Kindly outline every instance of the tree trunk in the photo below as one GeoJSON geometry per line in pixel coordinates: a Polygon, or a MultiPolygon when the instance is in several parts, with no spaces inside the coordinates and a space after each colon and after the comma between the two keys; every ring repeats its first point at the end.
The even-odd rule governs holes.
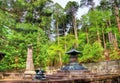
{"type": "Polygon", "coordinates": [[[103,30],[104,26],[102,26],[102,31],[103,43],[104,49],[106,49],[106,44],[104,32],[103,30]]]}
{"type": "MultiPolygon", "coordinates": [[[[108,35],[109,42],[116,48],[118,48],[117,37],[116,38],[116,33],[109,32],[108,35]]],[[[109,21],[107,25],[107,27],[108,29],[110,25],[111,27],[111,22],[109,18],[109,21]]]]}
{"type": "Polygon", "coordinates": [[[119,34],[120,32],[120,20],[119,13],[119,9],[117,5],[117,2],[114,0],[114,10],[117,23],[119,34]]]}
{"type": "Polygon", "coordinates": [[[118,47],[117,39],[116,34],[115,32],[114,37],[114,42],[113,43],[115,48],[117,49],[118,47]]]}
{"type": "Polygon", "coordinates": [[[60,69],[62,66],[62,61],[61,52],[59,52],[59,56],[60,64],[60,69]]]}
{"type": "Polygon", "coordinates": [[[88,31],[88,30],[89,29],[85,28],[86,38],[88,44],[89,42],[88,31]]]}
{"type": "Polygon", "coordinates": [[[63,22],[63,26],[64,34],[64,47],[65,53],[67,48],[66,43],[66,39],[65,28],[65,24],[63,22]]]}
{"type": "Polygon", "coordinates": [[[97,38],[99,43],[101,43],[100,34],[97,26],[97,22],[96,22],[97,34],[97,38]]]}
{"type": "Polygon", "coordinates": [[[76,42],[75,40],[75,46],[73,47],[78,48],[78,39],[77,30],[76,23],[76,19],[74,15],[73,16],[72,21],[73,19],[73,25],[75,38],[76,42]]]}
{"type": "MultiPolygon", "coordinates": [[[[59,31],[58,26],[58,22],[56,22],[57,34],[57,42],[59,47],[60,42],[59,41],[59,31]]],[[[60,68],[62,65],[62,60],[60,50],[58,54],[59,56],[60,64],[60,68]]]]}
{"type": "Polygon", "coordinates": [[[98,42],[101,43],[100,35],[98,29],[97,32],[98,42]]]}
{"type": "Polygon", "coordinates": [[[57,42],[59,46],[59,31],[58,26],[58,22],[56,22],[57,34],[57,42]]]}

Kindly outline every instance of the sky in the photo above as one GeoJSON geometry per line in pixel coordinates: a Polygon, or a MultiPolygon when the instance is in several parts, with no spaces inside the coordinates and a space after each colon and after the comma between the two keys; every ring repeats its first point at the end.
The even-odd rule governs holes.
{"type": "MultiPolygon", "coordinates": [[[[64,9],[65,7],[67,3],[67,2],[71,1],[75,1],[79,3],[80,5],[80,0],[53,0],[54,3],[56,3],[56,2],[60,4],[64,9]]],[[[79,9],[77,13],[77,18],[78,18],[82,17],[80,16],[88,12],[89,9],[86,7],[82,8],[79,8],[79,9]]],[[[95,4],[96,5],[94,6],[99,5],[100,0],[94,0],[95,4]]]]}

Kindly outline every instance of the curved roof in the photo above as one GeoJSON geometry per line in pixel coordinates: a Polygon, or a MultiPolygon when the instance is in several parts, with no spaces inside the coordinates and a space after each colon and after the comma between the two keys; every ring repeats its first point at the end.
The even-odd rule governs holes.
{"type": "Polygon", "coordinates": [[[75,49],[71,49],[70,51],[66,52],[66,54],[74,55],[78,54],[82,54],[83,53],[75,49]]]}

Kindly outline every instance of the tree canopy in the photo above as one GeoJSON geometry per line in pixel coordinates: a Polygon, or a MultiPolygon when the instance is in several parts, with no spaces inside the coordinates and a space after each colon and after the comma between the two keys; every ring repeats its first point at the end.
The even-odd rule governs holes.
{"type": "Polygon", "coordinates": [[[29,44],[33,44],[33,57],[35,68],[41,67],[45,68],[48,66],[52,66],[59,67],[63,65],[68,63],[68,56],[64,53],[74,47],[78,50],[82,51],[82,55],[80,56],[79,57],[79,63],[86,62],[95,62],[107,60],[103,53],[105,50],[109,50],[109,54],[110,60],[119,60],[120,58],[120,15],[119,10],[120,12],[119,0],[113,0],[115,1],[109,0],[102,0],[100,1],[100,5],[96,6],[95,5],[94,0],[81,0],[80,3],[73,1],[69,1],[64,8],[59,4],[55,2],[54,4],[52,0],[0,0],[0,52],[2,52],[6,54],[4,58],[0,61],[0,71],[17,70],[24,70],[25,68],[26,59],[27,55],[27,45],[29,44]],[[76,18],[77,12],[79,8],[81,8],[85,7],[85,6],[89,8],[89,9],[88,13],[81,16],[81,18],[76,18]]]}

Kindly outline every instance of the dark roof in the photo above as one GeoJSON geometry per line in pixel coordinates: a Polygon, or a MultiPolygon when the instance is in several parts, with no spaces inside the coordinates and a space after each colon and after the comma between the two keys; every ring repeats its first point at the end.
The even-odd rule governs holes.
{"type": "Polygon", "coordinates": [[[0,51],[0,60],[2,60],[6,54],[5,53],[1,53],[0,51]]]}
{"type": "Polygon", "coordinates": [[[83,53],[75,49],[71,49],[70,51],[66,52],[66,54],[74,55],[78,54],[82,54],[83,53]]]}

